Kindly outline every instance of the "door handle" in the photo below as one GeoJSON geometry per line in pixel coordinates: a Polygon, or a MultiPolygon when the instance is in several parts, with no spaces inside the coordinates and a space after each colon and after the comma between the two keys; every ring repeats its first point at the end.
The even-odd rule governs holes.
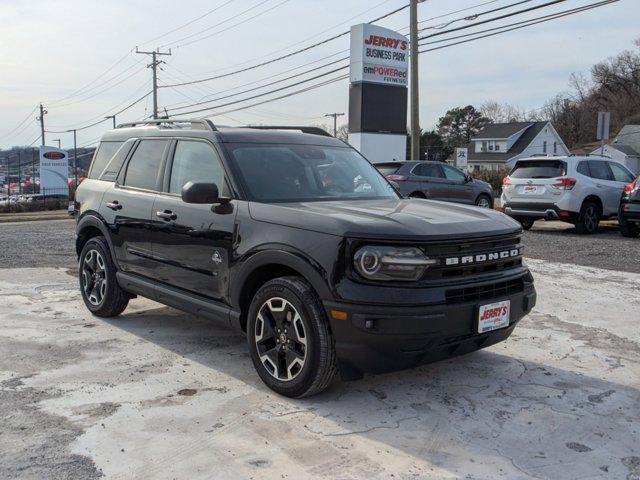
{"type": "Polygon", "coordinates": [[[115,211],[120,210],[122,209],[122,205],[116,200],[114,200],[114,201],[106,203],[107,208],[111,209],[115,211]]]}
{"type": "Polygon", "coordinates": [[[156,216],[165,220],[168,221],[177,219],[177,214],[176,214],[169,210],[164,210],[166,211],[158,211],[156,212],[156,216]]]}

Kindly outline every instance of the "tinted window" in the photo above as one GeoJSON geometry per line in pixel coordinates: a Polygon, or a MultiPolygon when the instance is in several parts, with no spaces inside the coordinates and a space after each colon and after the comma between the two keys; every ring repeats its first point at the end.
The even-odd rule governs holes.
{"type": "Polygon", "coordinates": [[[433,164],[429,164],[425,163],[417,166],[413,171],[413,173],[420,176],[436,178],[444,178],[441,170],[439,165],[433,164]]]}
{"type": "Polygon", "coordinates": [[[157,185],[157,178],[164,151],[168,143],[166,140],[144,140],[140,142],[128,164],[124,181],[124,185],[139,188],[151,190],[155,190],[157,185]]]}
{"type": "Polygon", "coordinates": [[[221,194],[225,188],[224,171],[217,153],[209,144],[203,142],[189,141],[178,141],[176,147],[172,166],[169,192],[173,193],[180,194],[184,185],[190,181],[195,181],[216,184],[221,194]]]}
{"type": "Polygon", "coordinates": [[[114,142],[102,141],[100,144],[95,154],[88,177],[89,178],[95,179],[99,178],[107,164],[124,142],[114,142]]]}
{"type": "Polygon", "coordinates": [[[449,180],[455,181],[458,182],[465,182],[466,180],[466,176],[460,171],[456,169],[449,166],[443,165],[442,167],[444,171],[445,177],[449,180]]]}
{"type": "Polygon", "coordinates": [[[593,161],[589,161],[589,169],[591,174],[590,177],[597,179],[610,180],[612,179],[610,171],[605,161],[597,161],[591,160],[593,161]]]}
{"type": "Polygon", "coordinates": [[[385,176],[394,174],[400,169],[401,165],[397,164],[399,165],[376,165],[376,168],[385,176]]]}
{"type": "Polygon", "coordinates": [[[250,197],[258,201],[272,202],[305,201],[313,200],[398,198],[396,192],[378,171],[363,157],[356,151],[350,148],[300,145],[264,145],[232,144],[227,146],[232,155],[231,159],[239,172],[250,197]]]}
{"type": "Polygon", "coordinates": [[[610,168],[613,175],[615,181],[627,183],[631,183],[634,179],[634,176],[624,167],[619,164],[612,162],[607,162],[610,168]]]}
{"type": "Polygon", "coordinates": [[[578,164],[577,171],[579,173],[586,176],[590,176],[590,173],[587,161],[583,161],[578,164]]]}
{"type": "Polygon", "coordinates": [[[560,161],[538,160],[517,161],[516,165],[510,174],[510,177],[515,178],[554,178],[563,176],[566,171],[566,167],[565,163],[560,161]]]}

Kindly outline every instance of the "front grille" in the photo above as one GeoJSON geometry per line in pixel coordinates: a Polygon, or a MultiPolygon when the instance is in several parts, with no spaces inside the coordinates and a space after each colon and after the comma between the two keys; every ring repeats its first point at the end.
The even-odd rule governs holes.
{"type": "Polygon", "coordinates": [[[491,272],[499,272],[520,267],[522,263],[522,256],[523,246],[519,236],[495,238],[491,240],[453,241],[446,243],[422,245],[429,258],[438,259],[438,264],[427,269],[422,277],[422,281],[445,280],[453,280],[491,272]],[[510,252],[518,250],[518,255],[501,258],[491,258],[490,254],[498,252],[510,252]]]}
{"type": "Polygon", "coordinates": [[[516,279],[479,286],[474,286],[463,288],[450,290],[446,292],[446,304],[453,304],[493,299],[499,297],[521,292],[524,290],[524,282],[523,278],[516,279]]]}

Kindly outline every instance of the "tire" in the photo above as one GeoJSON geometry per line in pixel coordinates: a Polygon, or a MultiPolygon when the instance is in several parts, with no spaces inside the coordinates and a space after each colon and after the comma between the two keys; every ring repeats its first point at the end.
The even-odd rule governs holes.
{"type": "Polygon", "coordinates": [[[126,308],[130,299],[130,295],[121,289],[116,280],[116,268],[113,262],[108,245],[104,237],[98,236],[87,241],[82,250],[79,263],[79,279],[81,295],[86,306],[95,316],[107,318],[116,316],[122,313],[126,308]]]}
{"type": "Polygon", "coordinates": [[[326,389],[337,375],[336,357],[334,343],[323,307],[313,288],[301,277],[290,276],[275,279],[268,282],[259,289],[252,300],[248,313],[247,336],[251,357],[257,372],[264,383],[275,392],[288,397],[297,398],[314,395],[326,389]]]}
{"type": "Polygon", "coordinates": [[[413,192],[408,195],[409,198],[415,198],[426,199],[426,197],[424,193],[420,192],[413,192]]]}
{"type": "Polygon", "coordinates": [[[517,217],[519,218],[515,218],[521,225],[523,229],[523,230],[527,231],[531,229],[534,224],[535,220],[531,218],[523,217],[517,217]]]}
{"type": "Polygon", "coordinates": [[[588,201],[582,204],[582,206],[577,220],[575,224],[577,232],[581,234],[593,234],[597,232],[600,219],[600,208],[596,203],[588,201]]]}
{"type": "Polygon", "coordinates": [[[482,208],[493,208],[492,201],[492,199],[487,195],[481,194],[483,195],[479,195],[475,202],[475,205],[482,208]]]}
{"type": "Polygon", "coordinates": [[[623,218],[624,217],[619,217],[619,225],[621,234],[625,237],[632,238],[637,238],[640,234],[640,225],[637,223],[630,222],[623,218]]]}

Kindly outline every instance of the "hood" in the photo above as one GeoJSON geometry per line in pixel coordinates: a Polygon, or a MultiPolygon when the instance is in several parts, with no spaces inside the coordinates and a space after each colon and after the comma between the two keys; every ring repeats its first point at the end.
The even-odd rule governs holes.
{"type": "Polygon", "coordinates": [[[437,201],[418,199],[385,199],[383,200],[363,200],[308,202],[273,204],[250,203],[249,208],[251,216],[254,220],[341,236],[363,238],[421,240],[481,237],[516,233],[521,230],[520,224],[502,213],[489,209],[437,201]]]}

